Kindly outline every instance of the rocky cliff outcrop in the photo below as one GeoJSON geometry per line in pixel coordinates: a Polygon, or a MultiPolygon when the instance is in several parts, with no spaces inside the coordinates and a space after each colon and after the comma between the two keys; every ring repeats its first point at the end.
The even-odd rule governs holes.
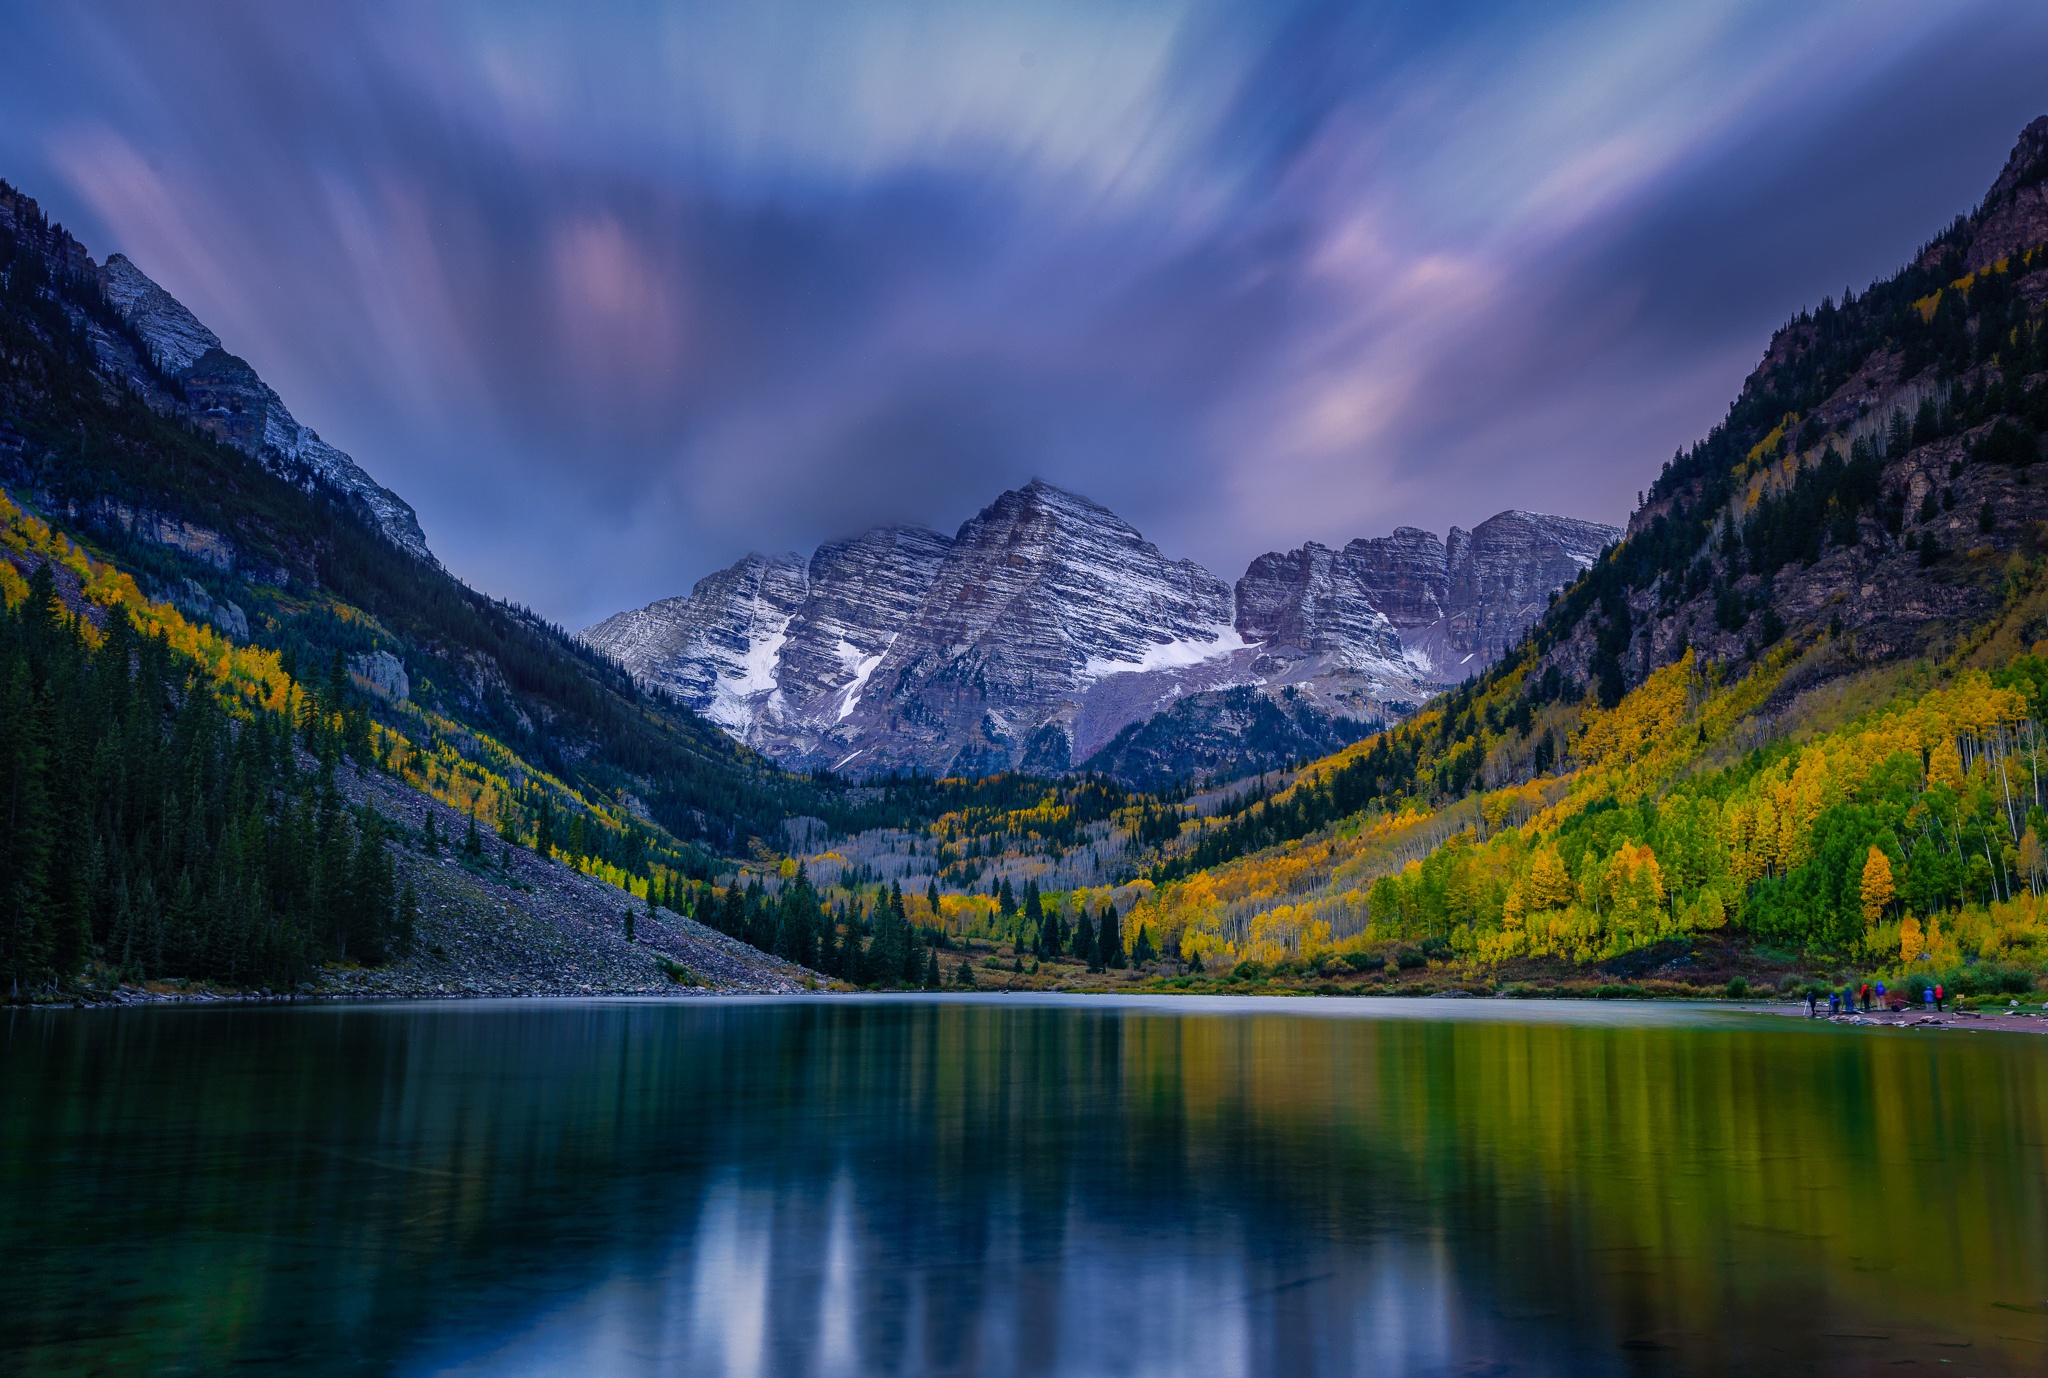
{"type": "Polygon", "coordinates": [[[778,733],[792,744],[829,729],[857,714],[875,671],[920,612],[953,542],[923,527],[887,527],[819,547],[806,568],[807,596],[789,625],[774,676],[782,700],[770,706],[780,714],[778,733]]]}
{"type": "MultiPolygon", "coordinates": [[[[1525,694],[1573,698],[1581,689],[1610,704],[1657,669],[1687,655],[1735,674],[1768,656],[1797,659],[1787,695],[1883,661],[1944,653],[1970,628],[2005,610],[2010,620],[1993,643],[2001,656],[2032,645],[2048,628],[2021,597],[2048,518],[2048,489],[2037,480],[2048,426],[2048,116],[2029,123],[1983,202],[1928,242],[1902,271],[1798,315],[1775,333],[1721,425],[1665,466],[1630,521],[1627,540],[1545,618],[1525,694]]],[[[1491,782],[1526,778],[1535,766],[1527,741],[1490,757],[1491,782]]]]}
{"type": "Polygon", "coordinates": [[[2022,131],[2006,164],[1978,210],[1963,262],[1974,273],[2048,241],[2048,115],[2031,121],[2022,131]]]}
{"type": "Polygon", "coordinates": [[[1348,658],[1361,669],[1402,661],[1437,682],[1455,681],[1491,660],[1540,616],[1552,592],[1568,583],[1622,533],[1618,528],[1567,518],[1508,510],[1467,531],[1453,527],[1446,541],[1417,528],[1399,527],[1390,537],[1354,540],[1339,552],[1311,543],[1295,551],[1258,557],[1237,586],[1239,629],[1246,639],[1260,641],[1272,657],[1333,655],[1348,658]]]}
{"type": "Polygon", "coordinates": [[[828,736],[835,769],[857,759],[867,770],[912,767],[977,773],[1029,763],[1034,769],[1062,771],[1132,718],[1157,711],[1183,682],[1237,677],[1230,663],[1243,646],[1233,627],[1231,588],[1192,561],[1171,561],[1114,513],[1080,496],[1037,481],[1004,495],[961,526],[919,610],[875,669],[861,706],[828,736]]]}
{"type": "Polygon", "coordinates": [[[103,292],[146,349],[151,367],[144,368],[127,342],[103,329],[92,333],[103,366],[162,411],[184,411],[198,427],[258,460],[275,473],[305,488],[324,486],[352,506],[384,537],[418,559],[434,562],[412,507],[373,480],[350,456],[325,442],[310,428],[297,423],[281,399],[245,361],[226,352],[218,336],[123,255],[116,252],[96,270],[103,292]]]}
{"type": "Polygon", "coordinates": [[[635,611],[617,614],[580,633],[580,639],[632,669],[641,682],[665,690],[744,740],[760,701],[775,690],[775,668],[790,622],[807,595],[805,562],[793,553],[773,557],[754,555],[698,581],[687,597],[665,599],[635,611]]]}
{"type": "Polygon", "coordinates": [[[1151,779],[1303,754],[1409,712],[1442,686],[1485,664],[1617,531],[1573,520],[1507,512],[1447,542],[1413,527],[1333,551],[1319,545],[1259,557],[1234,589],[1193,562],[1171,560],[1108,509],[1041,481],[1002,495],[949,538],[917,528],[887,528],[823,546],[810,558],[752,556],[699,582],[691,594],[605,619],[581,637],[786,765],[870,774],[899,769],[970,773],[1016,768],[1055,773],[1088,761],[1151,779]],[[1126,730],[1177,709],[1139,738],[1126,730]]]}

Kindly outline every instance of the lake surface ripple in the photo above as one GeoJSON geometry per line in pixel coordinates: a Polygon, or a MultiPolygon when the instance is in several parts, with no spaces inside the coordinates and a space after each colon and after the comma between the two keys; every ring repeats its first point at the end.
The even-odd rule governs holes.
{"type": "Polygon", "coordinates": [[[1382,1374],[2039,1373],[2048,1370],[2048,1038],[1842,1030],[1724,1012],[1438,1002],[813,999],[773,1002],[544,1002],[384,1007],[157,1009],[0,1014],[0,1369],[10,1373],[785,1374],[1382,1374]]]}

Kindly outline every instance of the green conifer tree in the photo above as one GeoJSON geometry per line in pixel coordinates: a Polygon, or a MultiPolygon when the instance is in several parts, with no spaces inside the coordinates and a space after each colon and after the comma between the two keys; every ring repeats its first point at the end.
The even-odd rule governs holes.
{"type": "Polygon", "coordinates": [[[1128,964],[1120,932],[1117,912],[1113,901],[1105,900],[1101,913],[1097,933],[1097,942],[1100,949],[1100,963],[1103,968],[1124,969],[1128,964]]]}

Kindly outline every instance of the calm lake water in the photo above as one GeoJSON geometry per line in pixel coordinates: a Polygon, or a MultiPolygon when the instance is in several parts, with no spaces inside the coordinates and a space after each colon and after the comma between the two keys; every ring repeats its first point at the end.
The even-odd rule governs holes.
{"type": "Polygon", "coordinates": [[[1655,1007],[1343,1001],[1126,1002],[963,998],[677,1003],[561,1002],[297,1009],[151,1009],[0,1016],[0,1370],[10,1373],[747,1374],[2039,1373],[2048,1370],[2048,1038],[1836,1030],[1781,1018],[1655,1007]]]}

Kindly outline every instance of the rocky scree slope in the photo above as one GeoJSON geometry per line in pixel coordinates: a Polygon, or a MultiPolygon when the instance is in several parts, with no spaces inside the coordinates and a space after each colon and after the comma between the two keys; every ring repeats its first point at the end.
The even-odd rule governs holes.
{"type": "Polygon", "coordinates": [[[1192,562],[1170,560],[1112,511],[1040,480],[1001,496],[949,537],[921,528],[885,528],[821,547],[811,558],[753,555],[699,582],[689,595],[609,617],[581,638],[787,766],[869,775],[899,769],[976,775],[1011,769],[1055,774],[1085,763],[1144,783],[1262,766],[1327,749],[1407,713],[1441,687],[1485,667],[1620,531],[1591,523],[1510,511],[1443,540],[1414,528],[1333,551],[1319,545],[1260,557],[1233,588],[1192,562]]]}
{"type": "MultiPolygon", "coordinates": [[[[492,840],[485,843],[485,862],[468,861],[452,846],[436,856],[394,843],[402,877],[412,880],[421,904],[414,952],[382,967],[327,967],[319,984],[325,993],[393,997],[640,994],[794,993],[819,977],[665,908],[650,915],[645,902],[587,875],[492,840]],[[696,984],[684,985],[668,973],[682,968],[696,984]],[[625,936],[626,911],[634,913],[634,936],[625,936]]],[[[340,775],[343,794],[355,805],[369,804],[418,839],[431,813],[440,837],[459,838],[468,820],[461,813],[383,776],[346,770],[340,775]]]]}

